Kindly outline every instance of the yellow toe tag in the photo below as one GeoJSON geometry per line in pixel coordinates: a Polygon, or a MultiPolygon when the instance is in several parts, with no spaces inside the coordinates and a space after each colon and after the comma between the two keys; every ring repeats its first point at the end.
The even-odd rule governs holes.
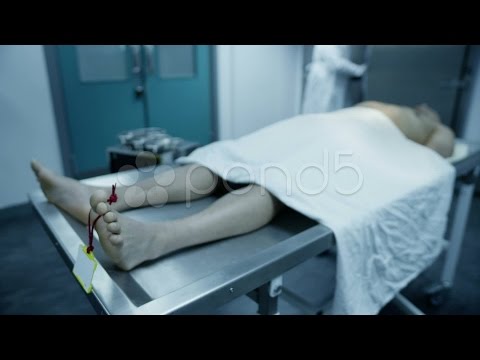
{"type": "Polygon", "coordinates": [[[93,252],[87,253],[87,246],[80,245],[75,263],[73,270],[73,273],[87,294],[91,292],[93,287],[92,284],[93,278],[97,265],[97,261],[94,256],[93,252]]]}

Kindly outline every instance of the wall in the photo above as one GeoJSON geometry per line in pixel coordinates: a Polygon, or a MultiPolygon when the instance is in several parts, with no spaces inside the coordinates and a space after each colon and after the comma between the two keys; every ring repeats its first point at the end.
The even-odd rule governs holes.
{"type": "Polygon", "coordinates": [[[471,48],[470,66],[472,70],[471,77],[471,82],[468,90],[466,96],[465,119],[462,133],[462,137],[474,142],[480,142],[480,45],[476,45],[471,48]]]}
{"type": "Polygon", "coordinates": [[[302,83],[303,46],[299,45],[220,45],[216,47],[218,136],[221,140],[225,139],[236,138],[277,121],[293,116],[299,112],[302,83]]]}
{"type": "Polygon", "coordinates": [[[42,46],[18,45],[0,46],[0,163],[2,167],[0,178],[0,208],[27,202],[27,193],[38,186],[34,176],[30,169],[29,160],[35,158],[59,173],[63,173],[49,86],[44,55],[42,46]]]}

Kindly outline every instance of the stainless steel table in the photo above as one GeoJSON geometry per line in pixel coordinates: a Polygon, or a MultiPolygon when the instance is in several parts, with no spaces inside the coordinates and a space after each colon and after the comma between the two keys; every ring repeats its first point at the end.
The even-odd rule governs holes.
{"type": "MultiPolygon", "coordinates": [[[[291,210],[283,212],[270,224],[252,233],[184,250],[142,265],[128,272],[117,269],[103,251],[96,237],[95,255],[99,263],[93,282],[94,291],[88,296],[99,313],[114,314],[181,314],[206,312],[230,301],[239,296],[247,294],[259,303],[259,312],[267,314],[276,313],[278,296],[281,291],[281,277],[286,271],[331,247],[334,241],[332,232],[327,228],[291,210]]],[[[86,227],[55,206],[47,202],[42,192],[38,190],[30,195],[31,202],[55,245],[71,270],[80,243],[88,241],[86,227]]],[[[192,202],[190,209],[184,204],[168,204],[161,208],[145,208],[128,211],[123,214],[142,221],[158,221],[183,217],[203,209],[214,201],[214,196],[192,202]]],[[[84,183],[110,186],[114,183],[119,183],[117,176],[127,176],[127,172],[89,179],[84,183]]]]}
{"type": "MultiPolygon", "coordinates": [[[[97,242],[94,254],[100,262],[93,281],[94,290],[88,297],[99,313],[112,314],[198,314],[207,312],[242,295],[248,295],[259,304],[259,314],[277,314],[278,297],[282,290],[282,274],[294,267],[334,246],[334,236],[331,230],[292,210],[285,210],[268,225],[252,233],[183,250],[160,259],[142,265],[128,272],[121,271],[113,265],[97,242]]],[[[479,175],[480,146],[470,143],[468,154],[454,163],[457,173],[456,197],[452,204],[449,234],[450,244],[447,250],[446,260],[440,283],[428,291],[429,297],[435,299],[452,287],[456,266],[458,261],[475,182],[479,175]]],[[[71,270],[79,245],[87,240],[87,228],[47,201],[39,189],[30,194],[31,202],[55,245],[68,266],[71,270]]],[[[189,208],[182,204],[169,204],[161,208],[147,208],[128,211],[127,215],[142,221],[159,221],[183,217],[203,209],[214,201],[214,196],[192,202],[189,208]]],[[[122,183],[121,176],[128,176],[128,172],[87,179],[85,183],[109,186],[114,183],[122,183]]],[[[422,313],[400,294],[395,301],[408,313],[422,313]]]]}

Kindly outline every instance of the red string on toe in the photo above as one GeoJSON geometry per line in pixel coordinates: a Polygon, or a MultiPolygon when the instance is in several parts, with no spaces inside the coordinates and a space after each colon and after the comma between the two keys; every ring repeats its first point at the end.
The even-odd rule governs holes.
{"type": "MultiPolygon", "coordinates": [[[[93,243],[93,234],[95,226],[97,222],[101,217],[101,215],[98,215],[96,219],[94,221],[92,225],[90,217],[91,209],[88,216],[88,227],[89,245],[87,248],[87,253],[93,252],[94,248],[93,243]]],[[[113,185],[112,186],[112,192],[110,196],[107,201],[110,205],[113,203],[117,202],[118,198],[117,194],[115,192],[116,188],[116,184],[115,184],[113,185]]]]}
{"type": "Polygon", "coordinates": [[[116,184],[112,185],[112,192],[108,200],[107,201],[109,204],[110,205],[118,200],[117,194],[115,192],[116,188],[116,184]]]}

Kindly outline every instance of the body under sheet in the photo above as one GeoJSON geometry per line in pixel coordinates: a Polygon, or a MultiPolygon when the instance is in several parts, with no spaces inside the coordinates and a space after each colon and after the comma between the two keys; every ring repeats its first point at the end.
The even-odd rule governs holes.
{"type": "Polygon", "coordinates": [[[178,160],[180,164],[195,163],[204,165],[226,180],[236,183],[256,183],[263,186],[289,207],[331,228],[335,235],[338,250],[336,291],[331,312],[337,314],[375,314],[399,291],[435,260],[445,244],[444,237],[448,210],[452,196],[455,171],[449,163],[432,150],[407,139],[383,113],[370,108],[354,107],[330,113],[302,115],[287,119],[235,140],[220,141],[205,146],[178,160]]]}

